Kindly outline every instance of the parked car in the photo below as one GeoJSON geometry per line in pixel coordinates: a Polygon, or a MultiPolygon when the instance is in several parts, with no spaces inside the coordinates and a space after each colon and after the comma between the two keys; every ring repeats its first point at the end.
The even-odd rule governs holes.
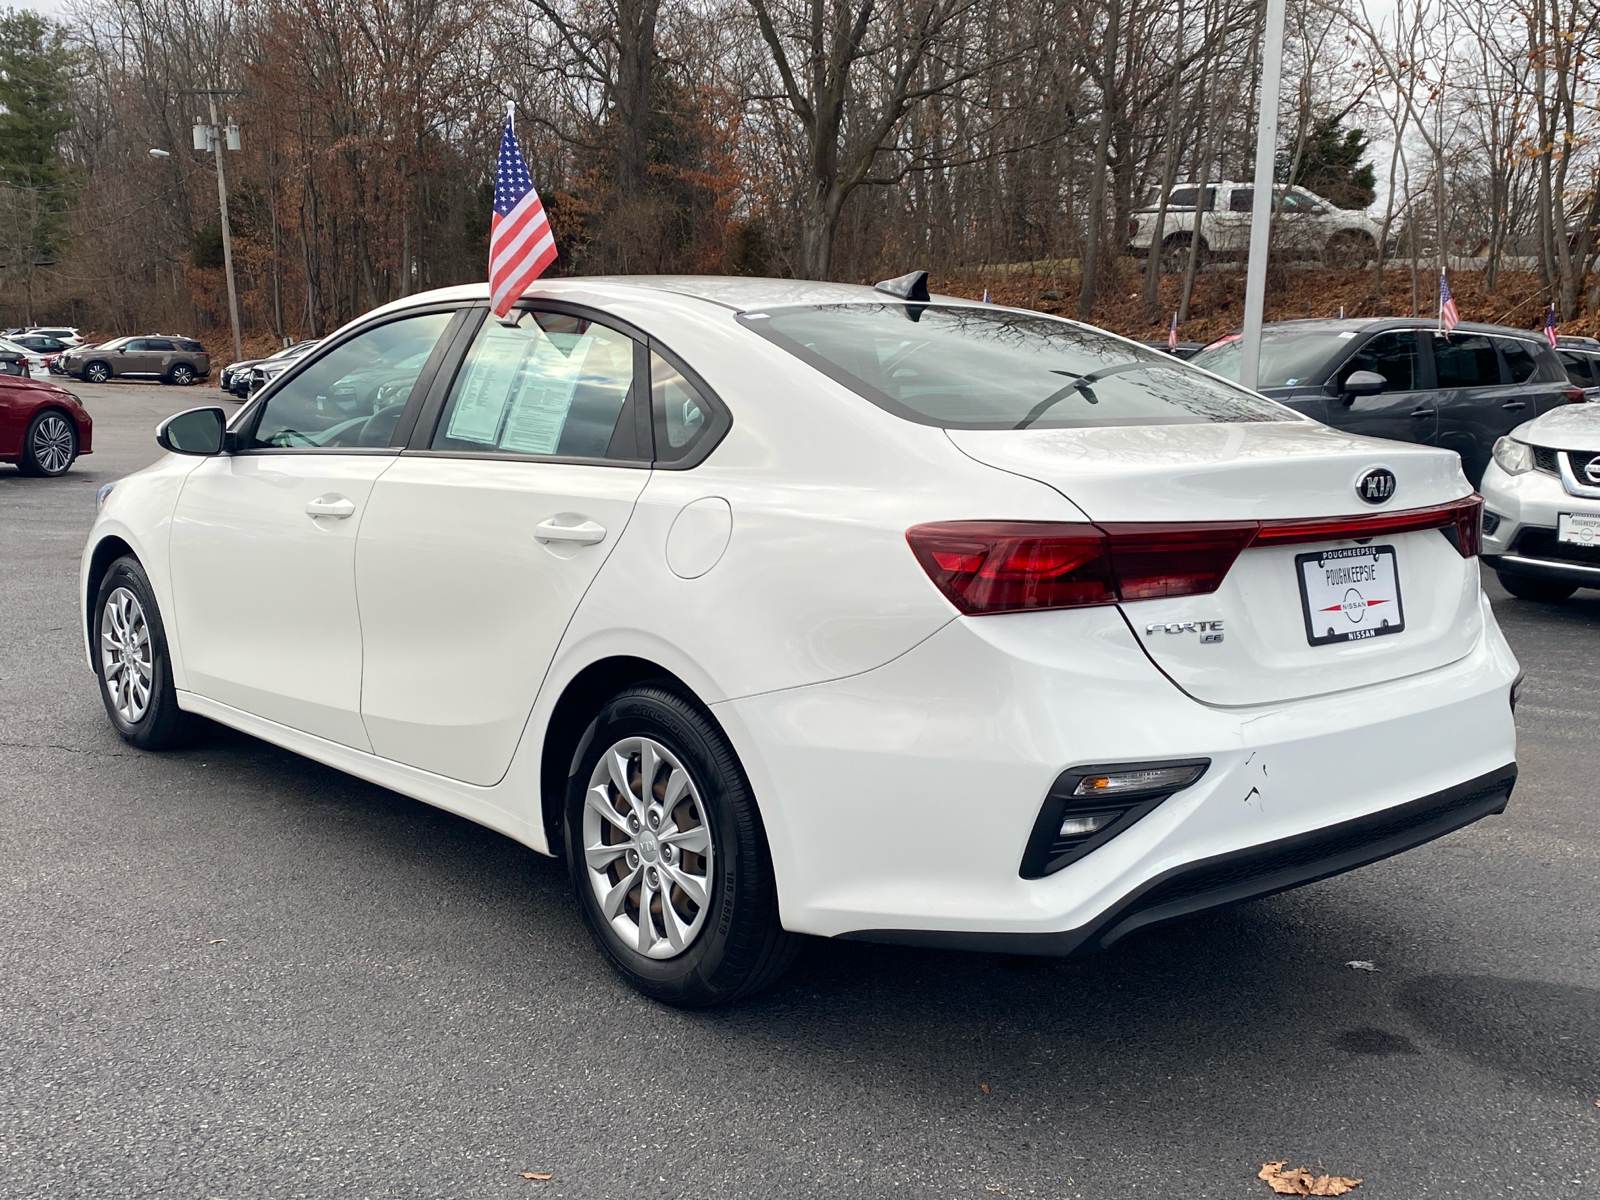
{"type": "Polygon", "coordinates": [[[1483,562],[1495,569],[1504,588],[1522,600],[1563,601],[1579,588],[1600,588],[1600,406],[1587,404],[1555,410],[1521,425],[1495,444],[1492,462],[1481,483],[1485,501],[1483,562]]]}
{"type": "Polygon", "coordinates": [[[1504,808],[1516,773],[1511,693],[1519,669],[1476,582],[1481,507],[1449,452],[1340,432],[1137,343],[1039,313],[928,296],[919,277],[879,286],[678,278],[542,280],[506,324],[489,316],[486,284],[414,295],[357,319],[231,418],[215,406],[172,416],[157,434],[168,455],[116,484],[96,516],[81,563],[82,630],[111,724],[134,747],[177,744],[189,714],[205,716],[486,824],[568,863],[579,908],[604,956],[637,988],[668,1003],[703,1007],[749,994],[782,971],[800,934],[1051,955],[1094,949],[1158,921],[1308,882],[1399,852],[1504,808]]]}
{"type": "Polygon", "coordinates": [[[19,331],[22,335],[37,335],[51,338],[61,342],[68,347],[75,347],[83,344],[83,340],[77,328],[54,326],[35,326],[19,331]]]}
{"type": "Polygon", "coordinates": [[[31,354],[26,348],[15,343],[8,339],[0,339],[0,374],[15,377],[29,378],[32,374],[31,354]]]}
{"type": "MultiPolygon", "coordinates": [[[[1198,223],[1201,258],[1244,258],[1248,253],[1255,190],[1253,184],[1222,182],[1204,187],[1189,183],[1176,185],[1169,194],[1159,251],[1164,257],[1164,270],[1184,270],[1198,223]]],[[[1331,267],[1360,267],[1375,259],[1383,228],[1362,210],[1344,210],[1301,187],[1274,189],[1274,248],[1287,256],[1319,259],[1331,267]]],[[[1151,252],[1158,212],[1158,200],[1135,212],[1130,220],[1128,252],[1141,258],[1151,252]]]]}
{"type": "Polygon", "coordinates": [[[1571,383],[1584,390],[1586,401],[1600,400],[1600,339],[1563,335],[1558,338],[1556,353],[1571,383]]]}
{"type": "Polygon", "coordinates": [[[50,382],[0,375],[0,461],[16,464],[22,474],[51,477],[64,475],[78,456],[92,452],[92,419],[75,395],[50,382]]]}
{"type": "Polygon", "coordinates": [[[25,333],[6,340],[28,352],[30,368],[33,374],[46,375],[51,373],[54,361],[70,347],[57,338],[35,333],[25,333]]]}
{"type": "MultiPolygon", "coordinates": [[[[1438,332],[1436,322],[1425,318],[1381,318],[1274,322],[1263,328],[1258,390],[1299,411],[1345,431],[1451,449],[1459,453],[1467,479],[1476,486],[1488,464],[1494,441],[1530,417],[1584,399],[1541,334],[1508,327],[1460,323],[1447,338],[1438,332]]],[[[1217,341],[1190,361],[1227,379],[1238,379],[1240,348],[1237,334],[1217,341]]]]}
{"type": "Polygon", "coordinates": [[[308,339],[283,348],[265,357],[231,363],[219,372],[219,385],[223,391],[243,399],[249,395],[251,372],[253,368],[272,362],[287,364],[303,356],[319,344],[320,339],[308,339]]]}
{"type": "Polygon", "coordinates": [[[210,374],[209,355],[202,343],[190,339],[171,335],[138,337],[119,337],[92,347],[80,347],[63,355],[61,361],[64,372],[87,382],[102,383],[114,377],[155,378],[183,387],[210,374]]]}

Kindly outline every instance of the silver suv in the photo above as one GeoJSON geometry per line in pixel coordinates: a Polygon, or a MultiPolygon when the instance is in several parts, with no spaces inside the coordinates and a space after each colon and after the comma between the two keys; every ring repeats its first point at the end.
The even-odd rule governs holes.
{"type": "Polygon", "coordinates": [[[210,359],[205,347],[199,341],[172,335],[115,338],[102,344],[75,348],[61,357],[61,368],[64,373],[92,383],[103,383],[114,377],[155,378],[171,384],[185,386],[210,375],[210,359]]]}
{"type": "MultiPolygon", "coordinates": [[[[1164,218],[1160,250],[1167,270],[1183,270],[1197,227],[1202,258],[1243,258],[1248,252],[1255,190],[1252,184],[1221,182],[1201,188],[1193,184],[1179,184],[1170,193],[1164,218]]],[[[1363,211],[1342,209],[1303,188],[1278,186],[1274,190],[1274,247],[1295,259],[1319,259],[1331,267],[1360,267],[1375,258],[1382,227],[1363,211]]],[[[1154,202],[1133,214],[1128,251],[1141,258],[1151,251],[1158,209],[1154,202]]]]}

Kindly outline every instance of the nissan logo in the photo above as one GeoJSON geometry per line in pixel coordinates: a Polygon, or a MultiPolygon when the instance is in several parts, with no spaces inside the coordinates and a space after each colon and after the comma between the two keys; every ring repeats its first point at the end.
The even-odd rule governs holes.
{"type": "Polygon", "coordinates": [[[1587,479],[1593,484],[1600,485],[1600,454],[1591,458],[1584,468],[1584,473],[1587,479]]]}
{"type": "Polygon", "coordinates": [[[1393,472],[1385,468],[1375,468],[1364,473],[1356,482],[1355,489],[1358,496],[1367,503],[1380,504],[1389,500],[1395,493],[1397,481],[1393,472]]]}

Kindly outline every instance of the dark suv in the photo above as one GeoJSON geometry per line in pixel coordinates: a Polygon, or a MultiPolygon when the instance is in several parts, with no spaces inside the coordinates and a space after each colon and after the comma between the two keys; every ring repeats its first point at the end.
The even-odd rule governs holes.
{"type": "Polygon", "coordinates": [[[121,337],[93,346],[76,347],[59,359],[62,372],[92,383],[103,383],[114,377],[158,378],[170,384],[187,385],[210,374],[209,355],[202,343],[192,339],[171,335],[153,335],[144,337],[121,337]]]}
{"type": "MultiPolygon", "coordinates": [[[[1336,428],[1367,435],[1438,446],[1458,451],[1468,480],[1477,488],[1489,460],[1494,442],[1516,426],[1562,404],[1583,401],[1583,390],[1573,385],[1554,351],[1538,333],[1507,327],[1461,323],[1447,336],[1437,331],[1436,321],[1426,318],[1282,321],[1264,326],[1259,378],[1261,392],[1336,428]]],[[[1231,379],[1239,378],[1239,335],[1231,335],[1202,351],[1191,363],[1231,379]]]]}

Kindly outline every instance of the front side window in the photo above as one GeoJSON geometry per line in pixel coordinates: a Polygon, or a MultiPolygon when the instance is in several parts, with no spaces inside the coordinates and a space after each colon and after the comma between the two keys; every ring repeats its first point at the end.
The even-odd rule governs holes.
{"type": "Polygon", "coordinates": [[[1404,330],[1377,334],[1372,338],[1340,368],[1335,379],[1341,389],[1348,376],[1357,371],[1371,371],[1383,376],[1387,383],[1386,391],[1395,392],[1416,390],[1420,386],[1419,349],[1415,331],[1404,330]]]}
{"type": "Polygon", "coordinates": [[[884,409],[912,421],[947,428],[1006,429],[1298,420],[1289,410],[1200,373],[1172,356],[1069,322],[1035,314],[968,305],[921,305],[866,303],[787,308],[742,316],[745,325],[884,409]]]}
{"type": "Polygon", "coordinates": [[[620,419],[634,387],[634,341],[626,335],[582,317],[527,310],[513,327],[486,319],[456,377],[431,443],[431,449],[536,456],[637,459],[633,422],[620,419]]]}
{"type": "Polygon", "coordinates": [[[442,311],[401,318],[363,331],[314,361],[272,394],[265,405],[249,445],[255,448],[329,448],[386,446],[422,369],[454,314],[442,311]]]}
{"type": "Polygon", "coordinates": [[[1432,341],[1439,388],[1464,388],[1493,386],[1501,383],[1499,361],[1491,341],[1487,336],[1453,334],[1447,337],[1435,337],[1432,341]]]}

